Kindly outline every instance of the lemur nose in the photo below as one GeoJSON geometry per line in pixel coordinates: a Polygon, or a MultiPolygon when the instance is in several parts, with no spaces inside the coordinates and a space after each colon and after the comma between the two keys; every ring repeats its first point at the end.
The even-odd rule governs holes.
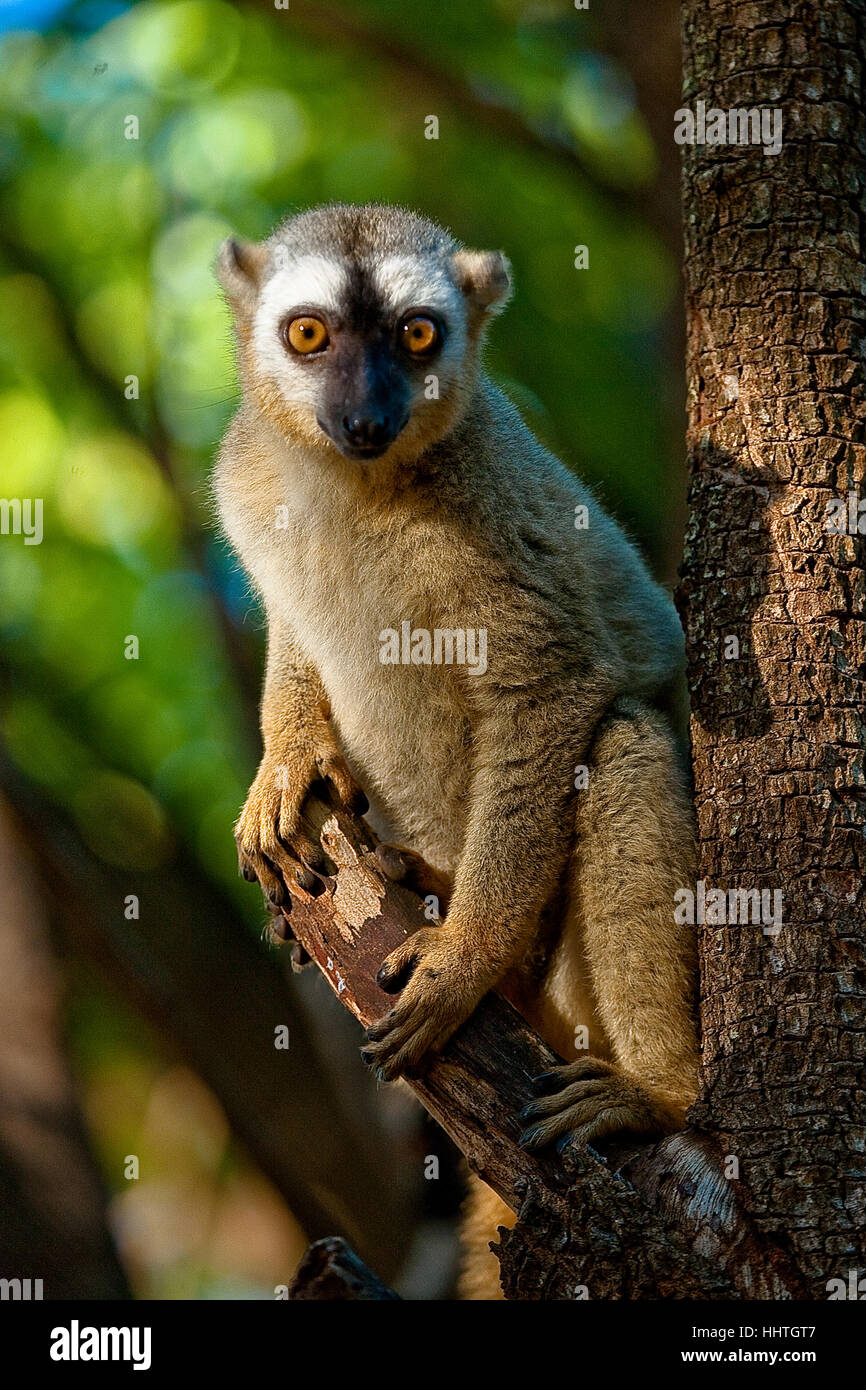
{"type": "Polygon", "coordinates": [[[343,417],[342,423],[346,438],[353,446],[361,448],[370,447],[378,447],[387,442],[390,436],[390,420],[388,416],[376,417],[366,417],[357,415],[343,417]]]}

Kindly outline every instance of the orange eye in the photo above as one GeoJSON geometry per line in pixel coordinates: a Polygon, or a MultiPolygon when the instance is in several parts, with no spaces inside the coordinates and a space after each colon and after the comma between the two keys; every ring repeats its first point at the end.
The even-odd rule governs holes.
{"type": "Polygon", "coordinates": [[[422,316],[415,316],[407,319],[403,322],[401,332],[401,341],[404,348],[413,355],[424,355],[429,353],[438,345],[440,338],[440,330],[435,321],[428,317],[422,316]]]}
{"type": "Polygon", "coordinates": [[[328,345],[329,338],[326,326],[320,319],[310,315],[301,315],[286,323],[283,328],[283,340],[297,353],[304,355],[320,351],[328,345]]]}

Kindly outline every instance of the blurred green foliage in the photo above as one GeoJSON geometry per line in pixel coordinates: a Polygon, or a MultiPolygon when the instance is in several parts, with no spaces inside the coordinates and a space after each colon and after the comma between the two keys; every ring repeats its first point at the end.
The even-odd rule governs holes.
{"type": "Polygon", "coordinates": [[[258,644],[261,623],[213,527],[207,480],[212,453],[237,399],[229,323],[212,271],[216,247],[229,232],[261,237],[286,211],[331,199],[400,201],[430,214],[471,245],[503,247],[514,264],[517,298],[492,333],[489,365],[543,438],[586,475],[644,539],[655,535],[665,502],[659,334],[675,283],[669,255],[639,223],[627,223],[556,154],[556,139],[572,139],[609,185],[638,188],[655,176],[655,154],[622,75],[590,48],[570,3],[347,1],[346,11],[365,24],[365,44],[316,34],[295,11],[207,0],[69,6],[52,32],[11,32],[0,50],[0,494],[44,498],[44,541],[38,546],[0,535],[0,633],[4,663],[0,732],[14,763],[70,812],[89,847],[110,864],[157,872],[174,857],[191,857],[255,930],[262,919],[255,891],[238,881],[231,831],[256,759],[251,694],[238,675],[237,650],[258,644]],[[514,112],[531,128],[556,127],[549,158],[510,143],[471,111],[491,102],[514,112]],[[573,269],[575,245],[590,246],[590,271],[573,269]],[[425,116],[439,116],[439,140],[424,139],[425,116]],[[419,66],[393,55],[393,43],[417,56],[419,66]],[[126,656],[129,636],[138,637],[138,659],[126,656]],[[127,139],[130,115],[138,119],[138,139],[127,139]]]}
{"type": "MultiPolygon", "coordinates": [[[[236,891],[230,829],[252,766],[235,688],[213,609],[224,601],[238,619],[243,587],[206,539],[197,569],[183,538],[210,525],[206,481],[210,457],[231,410],[235,387],[227,316],[211,271],[215,248],[229,231],[262,236],[286,210],[333,198],[408,202],[449,225],[468,243],[505,247],[515,266],[517,300],[494,332],[490,365],[544,436],[650,532],[661,501],[656,330],[671,290],[671,269],[660,246],[640,227],[624,226],[562,165],[505,144],[443,102],[438,141],[423,138],[431,93],[391,59],[308,36],[288,12],[230,6],[218,0],[136,4],[89,33],[93,7],[71,7],[59,32],[10,34],[0,49],[4,251],[0,294],[0,470],[4,495],[45,498],[45,541],[39,548],[2,538],[3,639],[17,678],[3,714],[4,735],[18,761],[71,807],[87,839],[111,861],[156,867],[171,850],[168,821],[227,891],[236,891]],[[590,246],[590,272],[573,269],[573,246],[590,246]],[[140,638],[139,660],[123,659],[127,634],[140,638]],[[137,376],[140,399],[126,400],[124,383],[137,376]],[[139,139],[126,139],[129,115],[138,118],[139,139]]],[[[396,38],[485,99],[487,89],[531,121],[555,118],[620,183],[653,174],[653,153],[622,79],[579,45],[580,31],[565,6],[445,5],[432,26],[427,6],[380,2],[350,7],[386,38],[396,38]]]]}

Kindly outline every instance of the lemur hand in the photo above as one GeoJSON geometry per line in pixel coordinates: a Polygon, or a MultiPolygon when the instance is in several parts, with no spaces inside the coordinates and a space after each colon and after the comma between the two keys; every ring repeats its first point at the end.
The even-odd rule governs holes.
{"type": "Polygon", "coordinates": [[[250,881],[258,880],[267,899],[278,905],[288,901],[287,885],[297,884],[308,891],[314,887],[318,873],[325,867],[325,856],[320,846],[303,825],[301,813],[304,801],[313,783],[320,779],[327,782],[342,804],[361,815],[367,808],[367,799],[335,745],[314,749],[304,745],[286,743],[278,751],[268,750],[263,758],[234,831],[238,852],[239,872],[250,881]]]}
{"type": "Polygon", "coordinates": [[[386,993],[402,993],[394,1008],[367,1029],[363,1060],[376,1068],[381,1079],[391,1081],[404,1073],[416,1070],[425,1057],[441,1050],[454,1031],[467,1019],[492,984],[480,959],[474,959],[455,929],[449,929],[447,922],[442,927],[419,930],[388,956],[378,972],[377,982],[386,993]]]}

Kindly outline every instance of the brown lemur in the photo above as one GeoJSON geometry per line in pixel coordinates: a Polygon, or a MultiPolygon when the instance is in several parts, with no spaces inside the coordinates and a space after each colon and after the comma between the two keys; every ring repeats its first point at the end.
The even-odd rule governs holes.
{"type": "MultiPolygon", "coordinates": [[[[510,294],[509,267],[502,253],[467,250],[426,218],[393,207],[332,205],[290,217],[263,244],[225,242],[217,267],[236,325],[243,402],[221,446],[214,485],[224,528],[263,600],[268,621],[268,654],[262,710],[264,755],[235,830],[242,869],[279,903],[282,883],[321,867],[321,850],[299,827],[300,808],[313,781],[325,777],[350,805],[365,788],[375,829],[418,853],[452,885],[444,920],[413,935],[382,964],[379,980],[397,1002],[368,1032],[363,1055],[386,1081],[412,1070],[443,1045],[490,988],[502,988],[567,1063],[541,1079],[525,1116],[527,1146],[679,1127],[697,1088],[694,931],[674,922],[674,892],[696,879],[693,819],[672,734],[653,704],[680,668],[684,638],[670,598],[651,578],[637,550],[588,489],[534,438],[511,403],[483,374],[479,361],[484,329],[510,294]]],[[[498,1297],[497,1265],[487,1243],[514,1216],[479,1182],[470,1197],[464,1296],[498,1297]]]]}

